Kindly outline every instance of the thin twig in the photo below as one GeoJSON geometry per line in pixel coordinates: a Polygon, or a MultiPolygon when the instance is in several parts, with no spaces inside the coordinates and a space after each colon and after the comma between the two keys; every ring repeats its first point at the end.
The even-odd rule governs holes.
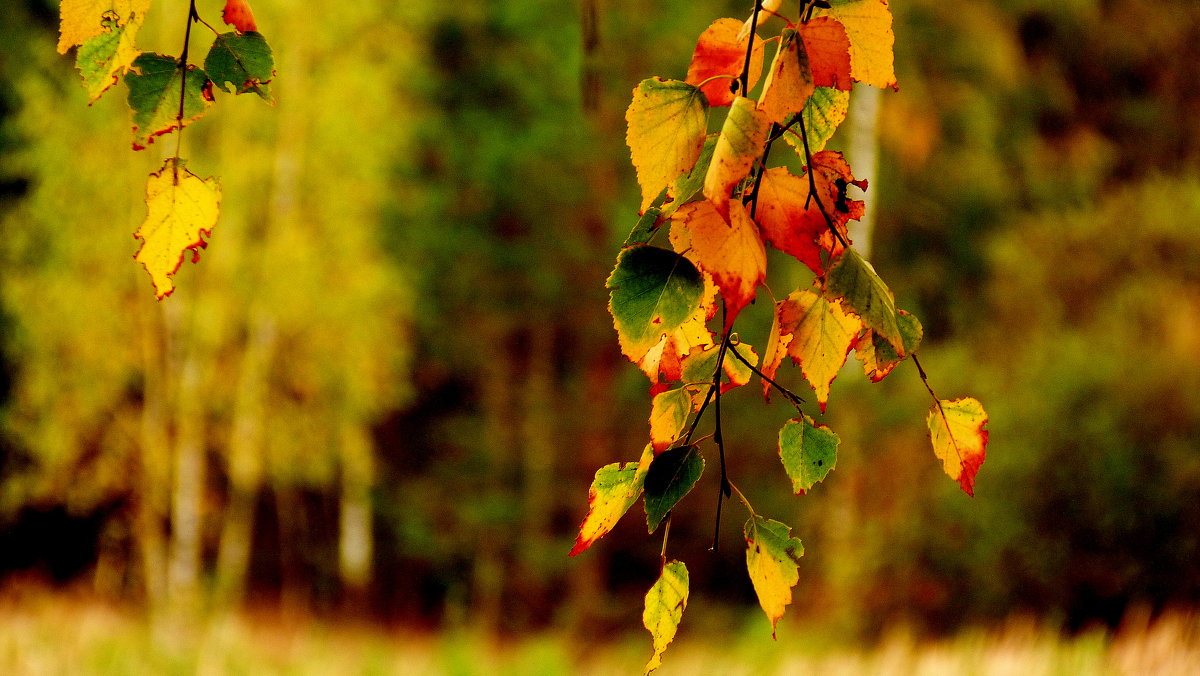
{"type": "Polygon", "coordinates": [[[184,122],[188,65],[188,56],[190,44],[190,36],[192,24],[200,19],[196,9],[195,0],[190,0],[188,14],[186,22],[184,42],[180,59],[180,76],[181,81],[179,103],[176,119],[178,126],[176,138],[177,142],[174,157],[174,182],[178,185],[178,167],[181,151],[181,146],[184,122]]]}
{"type": "Polygon", "coordinates": [[[758,368],[751,363],[737,351],[735,346],[731,345],[730,348],[731,353],[751,370],[753,374],[757,375],[763,380],[776,389],[784,396],[795,405],[799,411],[803,398],[797,395],[771,378],[767,376],[758,368]]]}
{"type": "Polygon", "coordinates": [[[809,180],[809,199],[815,201],[818,208],[831,232],[845,250],[851,247],[836,227],[821,201],[816,188],[815,173],[812,163],[812,157],[809,146],[805,125],[801,121],[800,128],[802,141],[807,165],[806,169],[809,180]]]}
{"type": "Polygon", "coordinates": [[[758,18],[761,7],[761,0],[755,0],[755,4],[752,16],[751,27],[743,70],[741,76],[741,96],[748,96],[749,92],[749,73],[754,42],[756,35],[755,30],[757,26],[758,18]]]}

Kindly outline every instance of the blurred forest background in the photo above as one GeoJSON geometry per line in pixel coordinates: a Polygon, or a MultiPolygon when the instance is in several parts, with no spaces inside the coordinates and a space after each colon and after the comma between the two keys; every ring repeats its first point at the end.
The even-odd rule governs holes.
{"type": "MultiPolygon", "coordinates": [[[[624,111],[635,83],[652,75],[683,78],[696,36],[716,17],[748,15],[752,3],[709,0],[499,0],[360,2],[254,0],[259,27],[276,50],[275,108],[250,97],[225,97],[183,136],[184,154],[195,173],[222,177],[222,217],[199,264],[181,267],[174,296],[157,303],[130,234],[144,217],[144,180],[175,142],[132,153],[123,84],[89,108],[71,57],[56,54],[58,2],[6,0],[0,12],[0,575],[9,597],[36,583],[142,608],[260,609],[434,629],[467,626],[502,635],[552,629],[597,639],[640,630],[641,598],[657,574],[659,540],[640,529],[637,512],[580,558],[566,557],[598,466],[637,458],[648,434],[646,380],[618,351],[603,284],[639,204],[624,139],[624,111]]],[[[1128,613],[1193,608],[1200,600],[1200,64],[1200,4],[1117,0],[895,0],[898,93],[882,92],[877,115],[857,113],[835,139],[869,187],[871,260],[927,331],[921,357],[940,397],[977,396],[990,412],[991,445],[971,500],[940,472],[923,427],[928,398],[910,364],[873,386],[853,361],[834,384],[826,420],[843,438],[837,470],[806,497],[791,496],[774,447],[787,405],[763,406],[751,387],[730,396],[725,410],[731,475],[762,513],[789,522],[807,546],[795,603],[779,630],[814,622],[841,636],[871,640],[900,624],[931,638],[1028,614],[1067,630],[1118,625],[1128,613]]],[[[719,554],[707,553],[717,475],[710,470],[673,520],[672,544],[692,570],[692,603],[681,631],[699,634],[745,625],[770,634],[746,579],[738,518],[727,521],[719,554]]],[[[177,55],[187,3],[157,0],[138,45],[177,55]]],[[[770,310],[762,298],[738,324],[746,341],[765,345],[770,310]]],[[[781,298],[791,273],[778,260],[772,286],[781,298]]],[[[202,0],[199,13],[216,25],[222,2],[202,0]]]]}

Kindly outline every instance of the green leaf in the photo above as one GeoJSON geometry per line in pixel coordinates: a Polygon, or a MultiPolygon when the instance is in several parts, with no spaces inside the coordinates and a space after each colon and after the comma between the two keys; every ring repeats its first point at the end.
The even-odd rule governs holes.
{"type": "MultiPolygon", "coordinates": [[[[712,382],[720,345],[711,345],[688,355],[683,361],[682,372],[683,382],[689,384],[712,382]]],[[[753,373],[751,368],[731,354],[727,353],[722,364],[722,369],[727,379],[722,379],[721,393],[748,383],[753,373]]],[[[739,342],[736,346],[738,353],[751,363],[757,365],[759,357],[752,346],[747,343],[739,342]]]]}
{"type": "Polygon", "coordinates": [[[805,415],[800,418],[792,419],[786,422],[779,432],[779,453],[786,472],[791,480],[794,492],[799,495],[805,493],[817,482],[822,481],[835,466],[837,458],[837,448],[841,440],[831,429],[824,425],[816,425],[812,419],[805,415]]]}
{"type": "Polygon", "coordinates": [[[624,464],[614,463],[604,466],[597,471],[589,491],[589,511],[581,525],[574,545],[568,556],[574,556],[585,550],[611,530],[642,493],[644,479],[654,457],[652,448],[647,444],[639,461],[624,464]]]}
{"type": "Polygon", "coordinates": [[[108,11],[101,21],[104,32],[89,39],[80,45],[77,52],[76,65],[89,96],[89,103],[95,102],[124,73],[128,71],[140,53],[135,46],[134,40],[144,20],[144,14],[133,13],[123,24],[115,12],[108,11]]]}
{"type": "Polygon", "coordinates": [[[790,527],[783,523],[754,515],[745,523],[744,531],[748,546],[746,556],[748,572],[761,606],[771,622],[774,638],[777,621],[783,616],[786,606],[792,602],[792,589],[798,581],[798,562],[804,551],[803,542],[790,536],[790,527]]]}
{"type": "MultiPolygon", "coordinates": [[[[824,149],[848,114],[849,98],[850,92],[831,87],[816,87],[810,96],[801,113],[807,134],[810,152],[814,154],[824,149]]],[[[796,151],[800,157],[804,157],[803,144],[795,125],[783,137],[796,151]]]]}
{"type": "Polygon", "coordinates": [[[708,103],[700,89],[684,82],[659,78],[650,78],[643,81],[635,88],[632,101],[625,115],[628,125],[626,138],[643,196],[641,210],[649,206],[660,191],[693,166],[700,154],[705,140],[708,103]]]}
{"type": "Polygon", "coordinates": [[[859,253],[850,247],[841,255],[827,274],[827,289],[830,294],[844,301],[843,305],[858,315],[865,325],[884,338],[901,357],[906,354],[892,293],[873,268],[859,253]]]}
{"type": "Polygon", "coordinates": [[[187,125],[203,116],[213,100],[210,81],[205,71],[188,65],[183,98],[183,119],[178,118],[182,72],[179,60],[173,57],[154,53],[143,53],[137,57],[124,80],[129,89],[128,104],[133,112],[134,137],[133,148],[138,151],[148,146],[156,137],[187,125]]]}
{"type": "Polygon", "coordinates": [[[666,648],[673,640],[687,604],[689,592],[689,577],[686,565],[682,562],[673,560],[664,566],[658,579],[645,596],[643,623],[652,636],[654,654],[646,664],[644,673],[647,674],[661,666],[661,657],[666,648]]]}
{"type": "Polygon", "coordinates": [[[235,31],[219,35],[214,41],[204,62],[204,67],[212,81],[225,92],[230,91],[227,84],[234,84],[236,94],[252,92],[269,102],[274,102],[267,86],[275,74],[272,52],[264,37],[258,32],[239,33],[235,31]]]}
{"type": "Polygon", "coordinates": [[[645,211],[636,224],[626,239],[623,246],[628,247],[639,244],[647,244],[659,226],[658,220],[662,211],[659,207],[649,207],[645,211]]]}
{"type": "Polygon", "coordinates": [[[704,462],[695,445],[690,445],[666,450],[656,456],[651,464],[645,479],[645,509],[647,517],[648,532],[653,533],[664,518],[686,494],[690,492],[703,472],[704,462]]]}
{"type": "Polygon", "coordinates": [[[678,253],[655,247],[639,245],[624,250],[619,254],[616,267],[605,284],[610,291],[610,309],[623,353],[636,363],[666,335],[682,326],[698,309],[704,293],[704,280],[696,266],[678,253]]]}

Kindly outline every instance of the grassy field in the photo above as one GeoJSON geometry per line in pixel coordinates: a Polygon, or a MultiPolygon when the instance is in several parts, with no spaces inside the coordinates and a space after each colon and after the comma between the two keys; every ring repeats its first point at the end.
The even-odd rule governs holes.
{"type": "MultiPolygon", "coordinates": [[[[502,642],[467,632],[437,634],[384,631],[376,627],[301,621],[283,622],[275,618],[229,615],[200,622],[166,618],[152,621],[99,602],[43,594],[0,603],[0,675],[144,674],[171,675],[277,674],[330,675],[444,674],[454,676],[505,674],[638,674],[649,655],[649,642],[638,636],[616,644],[589,644],[549,634],[502,642]]],[[[1067,639],[1030,621],[1016,620],[990,631],[970,631],[947,641],[917,642],[898,631],[874,647],[845,648],[796,637],[797,629],[790,626],[777,643],[759,631],[708,641],[681,639],[669,649],[660,675],[846,674],[1019,676],[1101,674],[1200,675],[1200,614],[1175,613],[1150,621],[1146,616],[1132,616],[1116,635],[1096,631],[1067,639]]]]}

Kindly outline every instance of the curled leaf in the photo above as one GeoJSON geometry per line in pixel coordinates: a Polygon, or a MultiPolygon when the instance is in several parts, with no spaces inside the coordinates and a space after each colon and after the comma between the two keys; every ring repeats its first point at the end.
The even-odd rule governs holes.
{"type": "Polygon", "coordinates": [[[223,20],[227,25],[234,26],[238,31],[242,32],[257,31],[256,23],[251,9],[247,0],[227,0],[226,4],[222,12],[223,20]]]}
{"type": "Polygon", "coordinates": [[[729,220],[729,200],[734,186],[747,176],[755,160],[761,155],[770,124],[765,114],[759,110],[753,100],[739,96],[734,102],[723,124],[704,183],[703,192],[724,219],[729,220]]]}

